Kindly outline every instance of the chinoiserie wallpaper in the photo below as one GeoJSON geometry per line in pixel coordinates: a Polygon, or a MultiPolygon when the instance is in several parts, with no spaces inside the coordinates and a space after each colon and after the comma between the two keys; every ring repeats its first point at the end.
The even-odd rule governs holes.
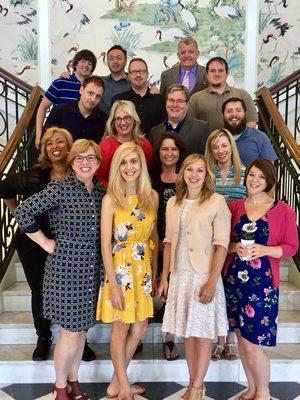
{"type": "MultiPolygon", "coordinates": [[[[66,69],[71,70],[71,60],[77,51],[87,48],[94,52],[98,60],[95,73],[103,75],[108,73],[106,58],[106,52],[113,44],[120,44],[128,50],[129,58],[137,56],[144,58],[149,66],[151,84],[159,84],[162,70],[170,67],[178,62],[176,54],[177,43],[180,38],[190,35],[197,39],[201,52],[199,61],[203,66],[209,58],[218,55],[228,59],[230,73],[229,82],[237,86],[243,86],[244,79],[245,28],[246,6],[247,0],[88,0],[48,0],[50,8],[51,38],[51,61],[53,79],[66,69]]],[[[299,67],[299,57],[300,53],[299,42],[300,31],[299,14],[296,4],[300,0],[260,0],[259,31],[258,86],[271,85],[299,67]]],[[[38,57],[37,0],[2,0],[0,7],[0,36],[5,39],[0,41],[0,54],[1,66],[33,85],[38,82],[38,57]]]]}
{"type": "Polygon", "coordinates": [[[259,34],[260,44],[259,51],[258,72],[257,87],[267,86],[271,86],[296,70],[300,68],[300,0],[260,0],[261,2],[259,17],[259,34]]]}

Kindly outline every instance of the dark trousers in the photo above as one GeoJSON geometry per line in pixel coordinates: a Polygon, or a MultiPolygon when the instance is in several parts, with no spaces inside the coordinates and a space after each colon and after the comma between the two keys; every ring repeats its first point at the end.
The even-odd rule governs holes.
{"type": "Polygon", "coordinates": [[[34,321],[34,324],[38,337],[48,338],[50,339],[52,335],[50,328],[51,321],[43,317],[43,284],[45,265],[47,254],[40,246],[30,243],[29,247],[23,245],[28,242],[25,240],[22,247],[17,249],[18,254],[24,270],[26,278],[31,290],[31,301],[32,313],[34,321]]]}

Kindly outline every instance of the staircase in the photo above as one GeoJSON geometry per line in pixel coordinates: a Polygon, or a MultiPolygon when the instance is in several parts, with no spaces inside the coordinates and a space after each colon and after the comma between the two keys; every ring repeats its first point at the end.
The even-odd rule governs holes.
{"type": "MultiPolygon", "coordinates": [[[[54,381],[53,353],[50,356],[51,360],[42,362],[32,362],[31,357],[36,341],[36,337],[30,307],[30,291],[23,272],[22,265],[18,262],[10,268],[15,268],[16,282],[2,292],[4,311],[0,316],[0,383],[45,383],[54,381]]],[[[272,372],[271,381],[300,381],[300,289],[289,281],[292,270],[297,270],[291,259],[284,259],[281,266],[280,307],[278,330],[278,344],[276,348],[267,350],[270,356],[272,372]]],[[[129,376],[132,381],[152,382],[159,381],[187,381],[188,376],[186,363],[183,357],[173,362],[164,361],[162,350],[163,336],[160,329],[161,324],[151,323],[146,334],[143,339],[144,349],[131,363],[129,369],[129,376]]],[[[110,325],[104,324],[98,324],[88,331],[88,341],[96,352],[97,358],[95,362],[82,362],[80,369],[80,380],[86,382],[106,382],[110,380],[113,370],[109,354],[110,325]]],[[[206,381],[241,382],[246,381],[240,360],[229,362],[225,360],[217,362],[211,362],[207,376],[206,381]]],[[[53,325],[52,330],[55,343],[58,333],[58,326],[53,325]]],[[[183,355],[183,346],[179,344],[180,351],[183,355]]]]}

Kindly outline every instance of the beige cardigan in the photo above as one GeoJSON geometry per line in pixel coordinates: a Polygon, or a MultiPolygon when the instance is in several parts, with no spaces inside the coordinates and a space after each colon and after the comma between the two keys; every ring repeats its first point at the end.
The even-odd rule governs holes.
{"type": "MultiPolygon", "coordinates": [[[[231,215],[224,197],[215,192],[210,198],[200,206],[197,201],[191,208],[184,228],[188,244],[189,256],[193,267],[196,272],[206,273],[210,272],[212,259],[214,252],[214,245],[220,245],[227,249],[230,241],[230,231],[231,215]]],[[[176,196],[168,200],[166,211],[166,232],[164,242],[171,243],[170,272],[174,270],[175,258],[175,254],[179,236],[180,220],[184,204],[184,200],[180,205],[175,205],[176,196]]]]}

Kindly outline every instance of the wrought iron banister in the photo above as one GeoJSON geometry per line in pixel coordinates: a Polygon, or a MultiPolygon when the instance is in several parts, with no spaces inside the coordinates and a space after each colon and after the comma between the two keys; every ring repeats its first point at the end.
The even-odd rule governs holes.
{"type": "MultiPolygon", "coordinates": [[[[278,160],[275,165],[277,169],[278,183],[276,189],[276,198],[280,199],[286,202],[296,211],[296,215],[299,232],[300,224],[300,148],[293,137],[276,105],[269,89],[264,87],[256,92],[257,102],[260,117],[259,124],[262,131],[266,132],[270,139],[278,156],[278,160]]],[[[300,271],[300,250],[294,258],[296,265],[300,271]]]]}
{"type": "MultiPolygon", "coordinates": [[[[43,90],[39,87],[35,87],[32,91],[24,110],[17,124],[4,149],[0,155],[0,180],[11,173],[31,168],[34,164],[36,160],[36,152],[34,144],[35,130],[36,123],[35,122],[37,110],[41,101],[43,94],[43,90]]],[[[2,199],[0,199],[0,213],[1,227],[0,246],[1,250],[0,255],[0,282],[8,266],[14,251],[12,244],[13,239],[17,228],[16,223],[2,199]]]]}
{"type": "Polygon", "coordinates": [[[11,134],[16,126],[29,98],[29,96],[33,88],[32,86],[24,82],[7,71],[0,67],[0,152],[3,150],[11,134]]]}
{"type": "Polygon", "coordinates": [[[281,81],[269,88],[275,103],[283,117],[285,123],[289,128],[292,133],[294,138],[299,145],[300,143],[300,69],[299,69],[281,81]]]}

